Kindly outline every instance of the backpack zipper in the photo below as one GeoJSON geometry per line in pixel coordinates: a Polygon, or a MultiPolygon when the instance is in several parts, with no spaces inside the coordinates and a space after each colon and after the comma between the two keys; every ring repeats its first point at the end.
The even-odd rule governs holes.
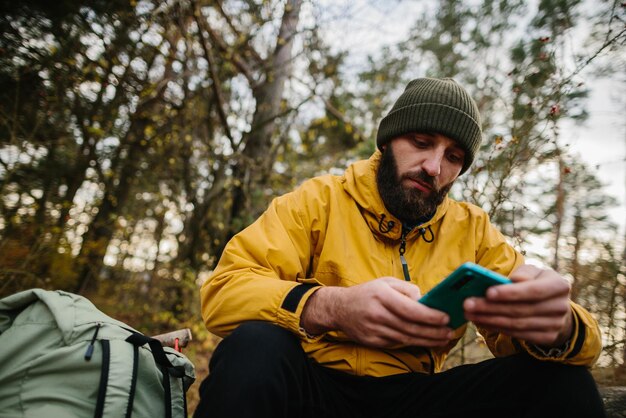
{"type": "Polygon", "coordinates": [[[94,347],[95,342],[100,328],[102,326],[102,322],[98,322],[93,336],[89,345],[88,346],[84,356],[85,361],[90,361],[93,355],[94,347]]]}

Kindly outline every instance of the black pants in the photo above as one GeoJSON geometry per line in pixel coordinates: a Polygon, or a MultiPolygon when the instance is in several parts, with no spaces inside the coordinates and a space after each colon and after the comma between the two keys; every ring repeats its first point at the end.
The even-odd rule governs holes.
{"type": "Polygon", "coordinates": [[[295,336],[278,326],[260,322],[251,322],[242,325],[220,343],[210,361],[210,374],[200,387],[201,399],[194,418],[224,417],[233,418],[262,417],[272,418],[327,417],[405,417],[409,418],[444,417],[496,417],[599,418],[605,416],[602,401],[593,378],[586,368],[538,361],[523,354],[453,368],[445,372],[432,375],[413,373],[378,378],[353,376],[321,366],[307,357],[295,336]]]}

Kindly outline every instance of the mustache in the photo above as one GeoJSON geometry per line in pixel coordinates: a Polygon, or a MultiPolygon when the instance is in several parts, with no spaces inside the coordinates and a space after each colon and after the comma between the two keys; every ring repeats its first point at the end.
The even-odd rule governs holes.
{"type": "Polygon", "coordinates": [[[427,185],[435,192],[439,192],[440,188],[436,182],[435,178],[428,175],[422,170],[414,171],[405,173],[401,176],[400,180],[408,179],[415,181],[419,181],[427,185]]]}

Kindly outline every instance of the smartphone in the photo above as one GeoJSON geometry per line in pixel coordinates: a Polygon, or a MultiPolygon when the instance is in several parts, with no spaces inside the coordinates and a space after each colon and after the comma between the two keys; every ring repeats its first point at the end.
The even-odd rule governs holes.
{"type": "Polygon", "coordinates": [[[440,283],[419,299],[419,302],[432,308],[446,312],[450,318],[449,325],[453,330],[464,324],[467,320],[464,315],[463,302],[466,298],[474,296],[479,297],[484,296],[488,288],[495,285],[500,285],[513,283],[504,276],[476,264],[470,262],[466,262],[460,266],[440,283]]]}

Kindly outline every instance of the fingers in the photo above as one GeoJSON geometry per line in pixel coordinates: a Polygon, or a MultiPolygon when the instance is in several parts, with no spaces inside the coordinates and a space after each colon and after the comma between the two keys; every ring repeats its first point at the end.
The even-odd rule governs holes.
{"type": "MultiPolygon", "coordinates": [[[[503,313],[500,307],[491,310],[487,313],[466,311],[465,317],[479,327],[504,333],[512,337],[528,341],[537,344],[551,344],[556,341],[566,328],[567,320],[571,315],[571,311],[568,305],[564,308],[551,304],[543,304],[541,311],[533,311],[532,307],[509,305],[510,312],[503,313]],[[493,314],[496,310],[499,314],[493,314]]],[[[571,334],[571,323],[567,329],[566,335],[571,334]]]]}
{"type": "Polygon", "coordinates": [[[370,326],[367,332],[365,333],[363,342],[369,345],[375,344],[382,347],[401,346],[412,346],[435,347],[443,346],[449,343],[454,336],[453,332],[449,328],[441,326],[436,327],[420,324],[397,321],[395,317],[379,318],[375,321],[369,322],[370,326]]]}
{"type": "Polygon", "coordinates": [[[421,295],[420,289],[416,285],[394,278],[384,278],[385,283],[394,291],[380,294],[380,301],[385,308],[395,316],[399,317],[402,321],[406,321],[410,323],[418,323],[436,326],[446,325],[449,320],[448,315],[443,312],[430,308],[417,302],[421,295]]]}
{"type": "Polygon", "coordinates": [[[344,288],[349,294],[343,300],[343,313],[340,328],[351,338],[366,345],[378,347],[388,347],[404,345],[431,347],[447,345],[453,337],[453,331],[445,326],[449,317],[444,313],[430,308],[417,302],[420,292],[418,287],[394,278],[387,277],[349,288],[344,288]]]}
{"type": "Polygon", "coordinates": [[[567,339],[573,327],[569,296],[571,288],[570,283],[553,270],[539,268],[534,266],[524,265],[517,269],[510,277],[514,283],[510,285],[496,286],[489,288],[485,298],[468,298],[464,303],[465,317],[480,327],[499,332],[537,344],[552,344],[567,339]]]}
{"type": "Polygon", "coordinates": [[[468,314],[468,319],[470,319],[478,325],[492,329],[497,329],[507,333],[514,332],[527,332],[536,331],[557,332],[563,327],[565,320],[565,316],[532,316],[520,318],[500,316],[473,314],[468,314]]]}
{"type": "Polygon", "coordinates": [[[534,302],[561,297],[569,297],[571,289],[570,283],[557,273],[552,270],[541,270],[536,267],[525,265],[516,270],[510,277],[514,284],[512,285],[494,286],[488,289],[486,296],[487,300],[502,302],[534,302]]]}
{"type": "Polygon", "coordinates": [[[562,316],[568,312],[570,304],[568,298],[553,298],[536,302],[525,303],[523,302],[495,302],[482,298],[468,298],[464,303],[463,307],[467,314],[502,316],[517,318],[532,316],[562,316]]]}

